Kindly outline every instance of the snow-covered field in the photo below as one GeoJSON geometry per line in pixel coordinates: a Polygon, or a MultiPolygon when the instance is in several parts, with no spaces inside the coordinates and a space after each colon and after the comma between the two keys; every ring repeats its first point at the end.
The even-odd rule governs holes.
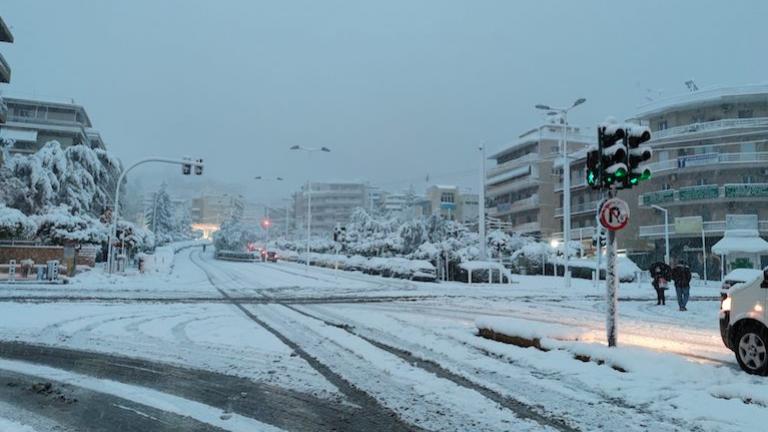
{"type": "MultiPolygon", "coordinates": [[[[194,248],[177,254],[170,274],[109,276],[98,270],[78,276],[69,285],[3,287],[1,339],[143,358],[234,375],[320,397],[329,404],[363,404],[346,386],[365,392],[381,410],[396,414],[404,423],[430,430],[688,430],[721,431],[762,430],[768,421],[768,398],[763,379],[743,374],[720,340],[717,319],[717,284],[693,288],[689,312],[679,312],[671,295],[667,306],[656,306],[652,288],[635,283],[621,285],[619,349],[604,347],[604,289],[584,280],[574,280],[572,289],[563,288],[560,277],[516,276],[510,285],[471,285],[455,283],[419,283],[285,263],[239,263],[218,261],[194,248]],[[477,320],[521,335],[540,338],[547,352],[478,338],[477,320]],[[222,292],[236,300],[238,307],[223,299],[222,292]]],[[[198,420],[233,430],[238,425],[204,417],[198,420]]],[[[24,363],[0,361],[0,369],[24,368],[24,363]]],[[[241,421],[264,421],[240,411],[241,421]]],[[[39,366],[29,366],[26,373],[44,375],[39,366]]],[[[150,397],[141,397],[136,403],[153,404],[150,397]]],[[[97,391],[100,383],[88,381],[97,391]]]]}

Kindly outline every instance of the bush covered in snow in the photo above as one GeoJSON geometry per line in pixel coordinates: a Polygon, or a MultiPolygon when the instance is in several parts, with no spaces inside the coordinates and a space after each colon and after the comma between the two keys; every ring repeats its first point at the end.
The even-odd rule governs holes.
{"type": "Polygon", "coordinates": [[[31,220],[37,225],[36,237],[47,242],[60,245],[69,242],[74,242],[86,244],[98,244],[106,241],[108,236],[108,228],[97,219],[86,214],[77,214],[77,211],[64,205],[47,208],[44,213],[32,216],[31,220]]]}
{"type": "Polygon", "coordinates": [[[245,252],[249,243],[253,243],[258,240],[258,236],[256,232],[250,228],[245,226],[239,220],[228,220],[223,223],[218,231],[214,232],[214,245],[217,250],[222,251],[240,251],[245,252]]]}
{"type": "Polygon", "coordinates": [[[37,225],[28,217],[18,210],[7,207],[3,204],[0,204],[0,239],[27,239],[34,236],[37,230],[37,225]]]}

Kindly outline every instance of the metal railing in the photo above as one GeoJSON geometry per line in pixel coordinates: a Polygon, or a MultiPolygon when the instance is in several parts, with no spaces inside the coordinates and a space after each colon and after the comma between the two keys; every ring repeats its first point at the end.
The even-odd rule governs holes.
{"type": "MultiPolygon", "coordinates": [[[[725,164],[748,163],[768,163],[768,152],[749,152],[745,153],[719,153],[706,164],[686,166],[684,169],[698,167],[706,167],[714,165],[725,164]]],[[[661,172],[675,170],[680,170],[678,158],[662,161],[658,161],[648,164],[652,172],[656,174],[661,172]]]]}
{"type": "MultiPolygon", "coordinates": [[[[663,237],[665,232],[663,223],[662,225],[655,225],[639,226],[639,237],[663,237]]],[[[720,234],[725,232],[726,225],[725,221],[705,221],[703,224],[703,232],[712,234],[710,233],[720,234]]],[[[758,221],[758,231],[762,233],[768,233],[768,220],[758,221]]],[[[670,223],[669,228],[670,237],[676,235],[675,227],[673,223],[670,223]]],[[[687,234],[680,234],[693,237],[697,237],[701,233],[695,233],[687,234]]]]}
{"type": "Polygon", "coordinates": [[[654,141],[678,135],[700,133],[708,132],[713,130],[729,128],[745,128],[768,127],[768,118],[764,117],[758,118],[745,118],[725,119],[713,121],[696,123],[663,129],[652,132],[654,141]]]}
{"type": "MultiPolygon", "coordinates": [[[[571,207],[571,215],[575,214],[591,212],[595,212],[600,201],[590,201],[592,202],[587,202],[579,204],[573,205],[571,207]]],[[[555,209],[555,217],[563,217],[563,207],[559,207],[555,209]]]]}
{"type": "Polygon", "coordinates": [[[527,162],[535,161],[539,159],[539,153],[530,153],[515,159],[505,162],[494,167],[488,170],[486,174],[486,179],[489,179],[510,169],[510,168],[514,168],[527,162]]]}
{"type": "MultiPolygon", "coordinates": [[[[584,240],[591,240],[596,233],[596,227],[583,227],[579,228],[571,228],[571,241],[584,240]]],[[[562,240],[563,238],[563,232],[556,232],[551,236],[555,239],[562,240]]]]}
{"type": "Polygon", "coordinates": [[[498,204],[494,207],[491,207],[491,211],[496,215],[509,213],[524,210],[538,206],[540,202],[538,193],[529,197],[519,200],[512,203],[504,203],[498,204]]]}
{"type": "Polygon", "coordinates": [[[486,185],[487,190],[486,193],[487,197],[492,197],[511,192],[516,191],[530,187],[539,185],[541,182],[538,175],[532,174],[526,177],[528,178],[516,180],[512,182],[503,184],[500,186],[496,186],[486,185]]]}

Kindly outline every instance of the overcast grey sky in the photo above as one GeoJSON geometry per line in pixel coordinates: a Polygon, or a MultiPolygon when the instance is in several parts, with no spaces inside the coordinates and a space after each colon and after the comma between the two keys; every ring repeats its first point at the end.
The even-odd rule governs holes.
{"type": "Polygon", "coordinates": [[[470,171],[477,168],[477,145],[484,141],[494,150],[542,120],[532,105],[539,103],[564,105],[581,96],[589,100],[572,113],[571,123],[592,126],[610,114],[622,119],[644,100],[646,87],[668,96],[686,91],[683,82],[693,77],[700,87],[765,82],[768,62],[764,46],[768,40],[767,1],[449,1],[445,0],[327,1],[55,0],[3,0],[2,16],[14,33],[16,43],[0,47],[13,69],[12,84],[2,89],[12,94],[69,97],[84,105],[110,147],[126,164],[148,155],[205,157],[208,178],[251,185],[253,175],[286,177],[285,186],[255,185],[271,201],[289,193],[309,176],[315,179],[368,180],[389,189],[402,189],[411,183],[421,191],[427,172],[436,182],[475,185],[470,171]],[[293,144],[331,147],[333,152],[308,159],[287,149],[293,144]]]}

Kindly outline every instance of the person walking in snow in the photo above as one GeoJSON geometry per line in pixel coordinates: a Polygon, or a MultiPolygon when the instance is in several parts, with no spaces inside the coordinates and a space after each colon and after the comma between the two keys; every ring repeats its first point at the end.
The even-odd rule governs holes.
{"type": "Polygon", "coordinates": [[[668,282],[670,279],[671,268],[664,262],[657,262],[650,266],[650,271],[652,278],[652,285],[656,292],[657,296],[657,305],[665,305],[665,292],[668,288],[668,282]]]}
{"type": "Polygon", "coordinates": [[[672,270],[672,279],[674,280],[677,298],[680,311],[687,311],[686,307],[690,294],[690,288],[691,272],[689,267],[684,261],[680,261],[678,265],[672,270]]]}

